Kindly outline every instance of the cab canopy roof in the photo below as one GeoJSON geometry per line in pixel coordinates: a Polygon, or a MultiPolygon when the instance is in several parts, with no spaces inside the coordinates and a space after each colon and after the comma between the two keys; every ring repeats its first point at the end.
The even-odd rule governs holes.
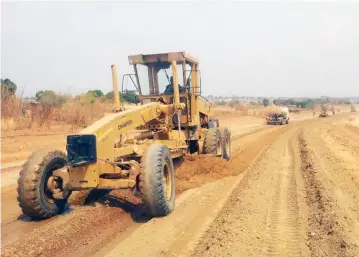
{"type": "Polygon", "coordinates": [[[176,61],[177,64],[182,64],[185,60],[186,64],[197,64],[199,63],[197,59],[193,57],[189,54],[185,52],[168,52],[170,53],[149,54],[144,54],[132,55],[128,57],[130,66],[131,65],[138,64],[150,65],[148,64],[168,64],[172,62],[172,61],[176,61]]]}

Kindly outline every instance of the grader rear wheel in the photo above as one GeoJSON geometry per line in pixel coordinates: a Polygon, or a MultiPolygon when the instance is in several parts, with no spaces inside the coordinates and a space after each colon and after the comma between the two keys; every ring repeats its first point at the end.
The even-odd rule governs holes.
{"type": "Polygon", "coordinates": [[[207,132],[204,140],[203,147],[203,153],[206,154],[211,154],[223,157],[223,146],[222,137],[219,129],[217,128],[209,128],[207,132]]]}
{"type": "Polygon", "coordinates": [[[62,183],[61,178],[52,176],[54,171],[63,167],[67,164],[66,156],[63,152],[56,150],[46,148],[38,151],[32,154],[24,165],[20,172],[20,176],[18,180],[18,202],[24,214],[35,219],[45,219],[56,215],[64,210],[67,206],[68,197],[70,196],[70,191],[65,192],[63,183],[62,183]],[[54,193],[64,193],[64,198],[60,199],[54,198],[54,193]]]}
{"type": "Polygon", "coordinates": [[[209,121],[209,128],[218,128],[219,126],[219,120],[214,118],[211,118],[209,121]]]}
{"type": "Polygon", "coordinates": [[[223,137],[222,135],[223,144],[222,142],[223,148],[223,158],[227,160],[229,160],[231,157],[232,148],[231,141],[231,134],[229,129],[227,128],[226,127],[223,131],[223,137]]]}
{"type": "Polygon", "coordinates": [[[169,150],[166,145],[154,144],[148,148],[146,153],[141,162],[141,168],[139,180],[139,188],[142,195],[142,198],[147,210],[148,214],[153,217],[166,216],[174,210],[175,204],[175,179],[173,162],[169,150]]]}

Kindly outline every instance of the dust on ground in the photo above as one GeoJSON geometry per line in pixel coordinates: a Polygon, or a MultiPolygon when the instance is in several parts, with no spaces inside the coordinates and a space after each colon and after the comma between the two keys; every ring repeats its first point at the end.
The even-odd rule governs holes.
{"type": "Polygon", "coordinates": [[[357,144],[358,133],[350,133],[347,129],[351,130],[346,121],[352,115],[345,115],[304,123],[283,134],[254,165],[231,195],[226,204],[197,243],[193,251],[188,255],[195,256],[327,256],[358,256],[359,248],[359,201],[359,189],[356,178],[359,165],[358,151],[353,151],[357,144]]]}
{"type": "MultiPolygon", "coordinates": [[[[8,196],[3,197],[3,201],[9,201],[8,205],[9,209],[3,215],[5,223],[2,230],[3,238],[7,238],[3,243],[3,252],[4,256],[20,256],[26,252],[31,256],[40,256],[45,255],[51,248],[51,244],[59,255],[65,255],[69,253],[81,255],[91,253],[93,249],[101,248],[101,244],[94,243],[95,235],[101,237],[103,244],[117,233],[126,231],[130,227],[137,226],[143,222],[146,222],[146,218],[143,214],[144,210],[140,199],[133,196],[129,190],[117,190],[101,196],[98,191],[92,195],[92,191],[86,190],[87,191],[77,192],[71,196],[70,201],[72,207],[72,211],[63,216],[55,217],[51,219],[40,223],[36,226],[31,226],[21,218],[18,220],[17,215],[21,216],[16,203],[16,194],[10,191],[8,196]],[[84,235],[78,241],[73,241],[73,234],[80,234],[84,235]],[[27,231],[27,235],[20,235],[23,230],[27,231]],[[61,239],[59,243],[55,242],[59,236],[61,239]],[[40,241],[31,240],[31,238],[39,238],[40,241]],[[40,242],[46,242],[43,246],[40,242]]],[[[189,189],[213,182],[229,175],[234,175],[241,171],[237,169],[231,169],[235,162],[207,156],[188,156],[175,165],[179,167],[176,171],[176,190],[178,194],[189,189]]],[[[254,135],[246,135],[252,140],[247,143],[252,142],[258,137],[254,135]]],[[[248,164],[247,161],[236,160],[242,162],[243,171],[248,164]]],[[[256,153],[253,149],[252,153],[254,157],[256,153]]],[[[236,130],[238,133],[242,130],[236,130]]]]}
{"type": "Polygon", "coordinates": [[[25,219],[16,207],[16,194],[9,189],[2,199],[2,205],[7,206],[2,221],[2,256],[9,256],[69,256],[143,256],[231,256],[315,256],[355,256],[358,252],[359,191],[357,170],[359,166],[358,151],[358,130],[350,121],[356,114],[341,114],[322,119],[298,122],[276,127],[264,126],[258,118],[246,118],[228,117],[221,120],[222,124],[233,124],[233,158],[229,161],[203,156],[188,156],[176,164],[176,184],[179,195],[175,212],[169,216],[161,219],[146,219],[141,201],[128,190],[117,190],[105,195],[85,191],[71,196],[72,211],[38,224],[25,219]],[[263,151],[259,160],[252,164],[257,155],[263,151]],[[152,244],[155,233],[157,244],[152,244]],[[247,119],[252,120],[252,124],[246,124],[247,119]],[[246,134],[247,130],[254,132],[246,134]]]}

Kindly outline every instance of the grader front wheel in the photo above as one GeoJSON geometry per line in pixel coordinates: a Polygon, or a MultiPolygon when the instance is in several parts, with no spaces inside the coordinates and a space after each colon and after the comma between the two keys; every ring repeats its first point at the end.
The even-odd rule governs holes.
{"type": "Polygon", "coordinates": [[[166,145],[154,144],[148,148],[146,153],[141,162],[141,168],[139,180],[139,186],[143,201],[146,207],[148,214],[153,217],[166,216],[174,210],[175,204],[175,179],[173,162],[169,150],[166,145]]]}
{"type": "Polygon", "coordinates": [[[20,172],[20,176],[18,180],[18,202],[24,214],[36,219],[45,219],[56,215],[65,209],[67,205],[68,198],[70,195],[70,191],[64,190],[64,185],[62,182],[61,178],[53,176],[54,171],[64,167],[67,163],[66,156],[62,151],[44,148],[32,154],[24,165],[20,172]],[[63,198],[54,197],[55,192],[56,194],[62,193],[63,198]]]}

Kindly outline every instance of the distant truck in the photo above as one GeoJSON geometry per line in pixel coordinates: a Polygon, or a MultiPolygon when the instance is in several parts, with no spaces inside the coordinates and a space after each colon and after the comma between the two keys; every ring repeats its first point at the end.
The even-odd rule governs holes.
{"type": "Polygon", "coordinates": [[[270,125],[281,125],[288,124],[289,122],[289,111],[287,107],[278,108],[280,107],[271,110],[267,113],[266,120],[267,124],[270,125]]]}

